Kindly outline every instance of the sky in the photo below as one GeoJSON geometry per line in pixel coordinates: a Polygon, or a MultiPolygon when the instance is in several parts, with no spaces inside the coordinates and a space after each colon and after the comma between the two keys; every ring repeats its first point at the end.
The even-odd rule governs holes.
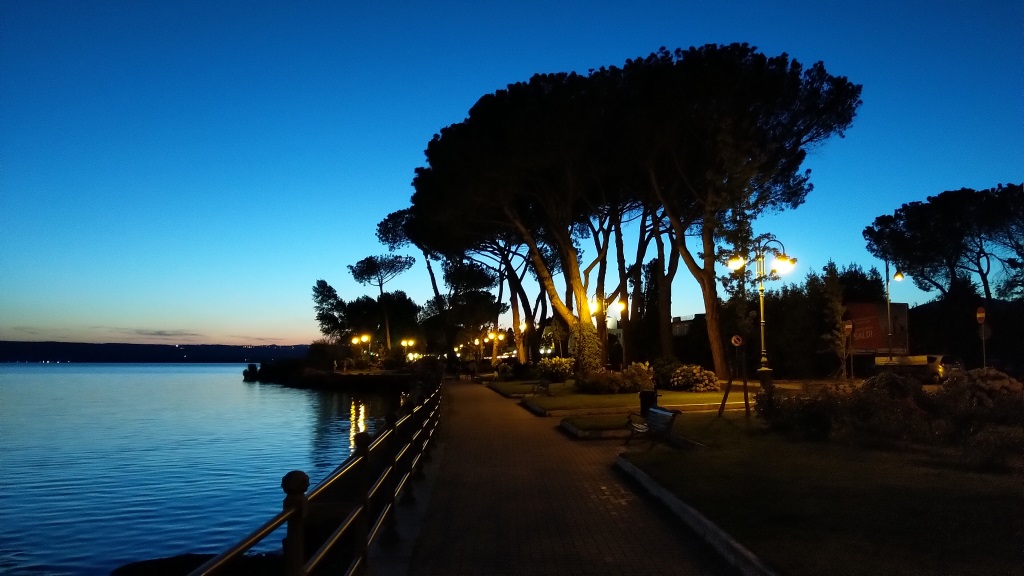
{"type": "MultiPolygon", "coordinates": [[[[410,203],[414,170],[425,163],[423,151],[434,133],[463,120],[478,98],[539,73],[587,71],[658,50],[746,41],[768,55],[786,53],[806,65],[822,60],[829,72],[863,85],[863,104],[845,138],[831,138],[807,157],[814,189],[800,208],[757,220],[755,233],[772,232],[798,260],[797,270],[767,288],[802,280],[828,263],[883,268],[866,250],[861,231],[878,216],[944,191],[1024,182],[1024,0],[890,0],[668,1],[312,1],[156,1],[0,0],[0,340],[303,345],[320,337],[310,299],[314,282],[324,278],[346,301],[375,291],[354,282],[346,267],[369,255],[388,253],[375,237],[376,223],[410,203]]],[[[415,251],[419,263],[386,286],[423,304],[431,295],[426,269],[415,251]]],[[[673,316],[704,312],[697,283],[682,269],[674,283],[673,316]]],[[[916,304],[933,299],[906,281],[892,285],[892,301],[916,304]]]]}

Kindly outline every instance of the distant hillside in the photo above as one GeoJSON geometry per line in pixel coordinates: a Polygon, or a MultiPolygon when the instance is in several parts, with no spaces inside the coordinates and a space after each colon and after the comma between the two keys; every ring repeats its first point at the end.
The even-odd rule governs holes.
{"type": "Polygon", "coordinates": [[[56,342],[32,342],[0,341],[0,362],[90,362],[127,363],[258,363],[275,360],[305,358],[309,345],[283,346],[180,345],[120,344],[103,344],[56,342]]]}

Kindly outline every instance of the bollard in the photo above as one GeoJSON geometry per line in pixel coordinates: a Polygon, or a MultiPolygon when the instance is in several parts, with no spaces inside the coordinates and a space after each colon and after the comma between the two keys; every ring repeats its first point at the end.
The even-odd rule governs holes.
{"type": "Polygon", "coordinates": [[[283,510],[295,509],[295,513],[288,520],[285,538],[282,543],[286,576],[299,576],[303,574],[305,559],[305,521],[307,509],[307,501],[306,492],[309,487],[309,477],[303,471],[293,470],[283,477],[281,483],[282,488],[286,494],[283,504],[283,510]]]}

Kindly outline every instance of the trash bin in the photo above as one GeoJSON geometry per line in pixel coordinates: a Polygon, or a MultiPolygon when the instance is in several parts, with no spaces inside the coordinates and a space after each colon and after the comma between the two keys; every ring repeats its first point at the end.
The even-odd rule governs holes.
{"type": "Polygon", "coordinates": [[[649,408],[653,406],[657,406],[657,397],[658,395],[656,390],[645,390],[639,392],[640,408],[640,415],[646,418],[649,408]]]}

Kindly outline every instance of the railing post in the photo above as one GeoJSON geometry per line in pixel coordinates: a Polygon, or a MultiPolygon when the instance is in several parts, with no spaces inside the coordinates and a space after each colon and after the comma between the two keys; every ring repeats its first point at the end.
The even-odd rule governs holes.
{"type": "Polygon", "coordinates": [[[352,553],[360,559],[360,564],[365,567],[367,558],[368,540],[371,523],[370,516],[372,512],[369,491],[371,487],[371,479],[372,471],[370,461],[370,453],[369,449],[372,439],[368,432],[360,432],[355,434],[354,439],[355,449],[354,454],[362,460],[356,471],[360,498],[363,511],[354,524],[354,538],[355,548],[352,553]]]}
{"type": "Polygon", "coordinates": [[[429,448],[428,444],[429,436],[425,431],[431,418],[435,398],[432,396],[432,401],[428,404],[422,394],[418,399],[419,416],[418,421],[418,426],[421,432],[417,445],[416,451],[420,456],[420,462],[416,467],[413,475],[417,478],[422,478],[423,474],[422,470],[424,462],[430,462],[429,448]]]}
{"type": "Polygon", "coordinates": [[[418,453],[416,442],[418,437],[420,421],[417,410],[413,409],[406,420],[402,434],[402,447],[408,447],[403,463],[396,459],[395,463],[399,473],[402,477],[409,476],[399,502],[404,506],[410,506],[416,503],[413,481],[414,462],[418,453]]]}
{"type": "MultiPolygon", "coordinates": [[[[425,419],[425,426],[427,426],[426,422],[429,421],[429,426],[431,430],[429,434],[424,434],[422,441],[421,449],[422,453],[421,462],[430,462],[432,445],[431,438],[436,429],[437,423],[439,416],[438,412],[440,399],[440,390],[438,390],[432,398],[430,403],[424,405],[425,419]]],[[[418,472],[422,473],[422,469],[418,472]]]]}
{"type": "Polygon", "coordinates": [[[398,483],[402,480],[401,471],[398,465],[398,453],[402,448],[403,443],[401,433],[398,427],[398,413],[389,411],[384,417],[384,421],[391,434],[388,440],[388,467],[392,469],[389,474],[390,480],[387,484],[387,503],[385,507],[390,511],[384,521],[384,531],[381,535],[381,544],[392,544],[399,541],[398,530],[398,519],[395,515],[395,491],[398,487],[398,483]]]}
{"type": "Polygon", "coordinates": [[[309,487],[309,477],[303,471],[293,470],[283,477],[281,483],[282,488],[286,494],[283,504],[284,510],[294,509],[295,513],[289,518],[286,531],[286,536],[283,542],[283,552],[286,576],[302,576],[305,559],[305,520],[307,509],[307,501],[306,492],[309,487]]]}

